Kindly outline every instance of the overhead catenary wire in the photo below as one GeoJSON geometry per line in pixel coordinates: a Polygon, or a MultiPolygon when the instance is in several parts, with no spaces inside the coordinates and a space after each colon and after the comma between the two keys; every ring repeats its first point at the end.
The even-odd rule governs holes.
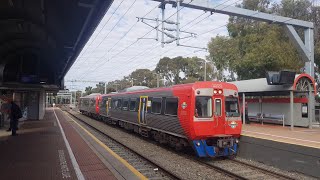
{"type": "MultiPolygon", "coordinates": [[[[217,12],[212,12],[214,13],[211,13],[207,16],[202,19],[196,23],[192,25],[185,29],[183,30],[185,31],[197,25],[214,14],[217,12]]],[[[223,8],[224,9],[241,1],[243,0],[238,0],[230,4],[223,8]]],[[[228,0],[214,7],[215,8],[216,8],[232,0],[228,0]]],[[[184,28],[186,26],[185,24],[184,28]]]]}
{"type": "MultiPolygon", "coordinates": [[[[93,72],[100,68],[101,67],[106,63],[113,59],[116,56],[123,52],[129,48],[133,45],[137,43],[140,40],[138,39],[132,43],[121,51],[115,55],[113,56],[108,60],[102,63],[104,64],[100,65],[96,66],[96,68],[90,72],[93,72]]],[[[182,7],[170,16],[168,18],[167,17],[165,21],[172,17],[173,16],[178,12],[182,10],[182,9],[186,7],[182,7]]],[[[145,37],[158,27],[152,29],[143,36],[140,38],[144,38],[145,37]]],[[[192,3],[193,1],[191,0],[188,4],[192,3]]],[[[85,74],[87,75],[86,73],[82,74],[85,75],[85,74]]],[[[104,57],[103,55],[102,59],[104,57]]],[[[90,73],[89,71],[88,73],[90,73]]]]}
{"type": "Polygon", "coordinates": [[[134,0],[133,2],[125,12],[119,19],[117,22],[108,33],[102,40],[102,41],[98,44],[99,45],[94,48],[98,48],[102,43],[109,35],[120,22],[123,18],[130,10],[136,2],[138,0],[134,0]]]}
{"type": "MultiPolygon", "coordinates": [[[[221,5],[226,3],[227,2],[231,0],[228,0],[216,6],[217,7],[221,5]]],[[[201,35],[197,35],[200,36],[202,35],[208,33],[212,31],[213,31],[215,30],[211,30],[205,33],[202,33],[201,35]]],[[[239,3],[239,0],[235,2],[227,6],[227,7],[232,5],[233,4],[237,3],[238,1],[239,3]]],[[[177,13],[175,13],[173,14],[166,19],[166,20],[173,16],[175,14],[177,13]]],[[[177,46],[173,48],[167,51],[171,51],[177,47],[177,46]]],[[[196,23],[198,24],[199,23],[205,19],[206,18],[203,19],[199,22],[196,23]]],[[[220,27],[216,28],[214,29],[217,29],[222,28],[220,27]]],[[[186,41],[184,42],[186,42],[190,40],[192,39],[190,39],[186,41]]],[[[183,6],[180,10],[184,8],[183,6]]],[[[94,71],[98,69],[97,67],[94,71]]],[[[225,26],[227,25],[224,25],[221,27],[225,26]]],[[[193,1],[188,2],[190,3],[193,1]]],[[[135,58],[137,56],[136,54],[135,58]]],[[[104,62],[103,66],[105,64],[104,62]]],[[[211,13],[210,15],[212,15],[211,13]]],[[[153,28],[152,30],[154,30],[153,28]]],[[[141,54],[140,52],[139,54],[141,54]]],[[[99,65],[98,67],[100,67],[99,65]]]]}
{"type": "MultiPolygon", "coordinates": [[[[123,35],[122,38],[115,44],[119,43],[122,39],[124,39],[125,36],[132,30],[135,25],[136,27],[137,21],[136,24],[135,22],[133,26],[131,26],[131,28],[125,33],[124,37],[123,35]]],[[[105,52],[103,56],[99,57],[97,61],[95,61],[94,65],[96,63],[110,51],[112,50],[110,48],[109,50],[105,52]]],[[[150,10],[150,11],[143,16],[144,17],[148,15],[149,14],[158,7],[158,5],[154,7],[150,10]]]]}
{"type": "MultiPolygon", "coordinates": [[[[130,61],[132,60],[139,56],[143,56],[149,52],[155,50],[157,48],[161,47],[161,44],[157,44],[159,45],[153,46],[141,52],[128,60],[125,60],[130,63],[126,65],[130,65],[134,63],[136,61],[130,61]]],[[[119,69],[121,65],[119,66],[117,66],[112,69],[119,69]]]]}
{"type": "MultiPolygon", "coordinates": [[[[133,71],[138,67],[147,62],[149,62],[153,60],[158,57],[159,57],[159,55],[167,53],[171,51],[172,51],[178,47],[179,47],[181,46],[176,46],[172,48],[170,48],[164,52],[159,52],[161,53],[154,56],[154,57],[141,62],[142,63],[140,63],[133,68],[129,69],[131,70],[125,70],[127,71],[133,72],[131,71],[133,71]]],[[[225,24],[221,26],[217,27],[199,34],[198,36],[201,36],[208,33],[212,32],[225,26],[227,26],[228,22],[227,24],[225,24]]],[[[189,41],[193,40],[195,39],[187,39],[187,40],[182,43],[185,43],[189,41]]],[[[193,54],[194,52],[190,53],[188,54],[193,54]]],[[[122,72],[118,74],[123,74],[122,72]]]]}

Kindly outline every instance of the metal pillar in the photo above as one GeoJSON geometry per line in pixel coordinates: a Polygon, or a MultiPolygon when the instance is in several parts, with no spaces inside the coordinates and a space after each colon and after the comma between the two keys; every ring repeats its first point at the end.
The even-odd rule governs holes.
{"type": "Polygon", "coordinates": [[[71,106],[73,98],[72,97],[72,91],[70,95],[70,101],[69,103],[71,106]]]}
{"type": "Polygon", "coordinates": [[[312,129],[313,123],[313,121],[315,117],[315,110],[314,112],[315,106],[315,100],[314,93],[313,93],[311,84],[309,84],[308,100],[308,113],[309,125],[309,129],[312,129]]]}
{"type": "Polygon", "coordinates": [[[180,46],[179,45],[179,41],[180,37],[179,39],[180,27],[180,0],[177,0],[177,9],[176,7],[177,11],[177,17],[176,28],[177,26],[176,33],[176,45],[180,46]]]}
{"type": "Polygon", "coordinates": [[[293,95],[293,91],[290,91],[290,112],[291,126],[291,130],[293,130],[294,126],[294,119],[293,108],[294,110],[293,106],[294,100],[293,95]]]}
{"type": "Polygon", "coordinates": [[[262,96],[260,96],[259,99],[259,109],[261,115],[262,113],[262,96]]]}
{"type": "Polygon", "coordinates": [[[242,112],[243,120],[243,124],[245,124],[245,93],[243,93],[242,96],[242,108],[243,114],[242,112]]]}
{"type": "Polygon", "coordinates": [[[161,25],[162,25],[161,29],[162,31],[161,35],[162,33],[161,38],[161,46],[163,49],[164,45],[164,32],[163,34],[165,27],[164,28],[165,14],[165,5],[167,4],[163,3],[161,6],[162,20],[161,25]]]}
{"type": "Polygon", "coordinates": [[[310,76],[314,78],[314,30],[310,28],[304,30],[305,42],[305,47],[307,52],[307,56],[309,60],[310,61],[305,62],[305,67],[306,71],[310,76]]]}
{"type": "Polygon", "coordinates": [[[206,67],[207,61],[205,59],[205,63],[204,61],[205,65],[204,68],[205,66],[204,71],[204,81],[206,81],[206,75],[207,75],[206,71],[206,67]]]}
{"type": "Polygon", "coordinates": [[[105,82],[104,93],[105,94],[107,94],[107,82],[105,82]]]}

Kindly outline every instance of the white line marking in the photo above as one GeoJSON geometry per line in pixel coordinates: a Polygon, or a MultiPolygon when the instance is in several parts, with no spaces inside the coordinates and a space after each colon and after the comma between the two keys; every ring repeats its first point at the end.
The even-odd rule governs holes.
{"type": "Polygon", "coordinates": [[[309,140],[305,140],[296,138],[292,138],[283,136],[275,135],[264,133],[257,132],[253,131],[249,131],[243,130],[245,132],[258,134],[262,135],[266,135],[268,136],[281,138],[285,139],[298,140],[296,141],[308,142],[320,144],[320,142],[309,140]]]}
{"type": "Polygon", "coordinates": [[[53,108],[53,111],[57,121],[59,127],[63,137],[65,143],[71,160],[73,166],[77,176],[78,180],[83,180],[85,179],[82,173],[76,160],[69,143],[67,139],[60,123],[60,121],[57,116],[54,109],[56,108],[53,108]]]}

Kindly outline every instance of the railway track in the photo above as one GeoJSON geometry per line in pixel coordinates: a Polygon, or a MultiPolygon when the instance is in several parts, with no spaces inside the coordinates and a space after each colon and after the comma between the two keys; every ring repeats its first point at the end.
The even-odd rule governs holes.
{"type": "Polygon", "coordinates": [[[104,133],[100,131],[96,128],[77,117],[70,113],[71,112],[65,111],[75,119],[79,121],[83,124],[88,127],[95,132],[95,136],[96,134],[102,138],[97,138],[101,141],[106,145],[114,152],[129,163],[131,165],[142,174],[149,179],[154,179],[152,180],[161,179],[167,180],[176,179],[181,179],[179,176],[174,173],[167,170],[163,167],[155,162],[154,162],[150,160],[142,154],[131,149],[129,147],[104,133]]]}
{"type": "Polygon", "coordinates": [[[246,180],[264,179],[269,180],[273,179],[276,180],[282,179],[285,180],[295,180],[292,177],[266,169],[249,164],[238,160],[233,160],[226,159],[222,160],[218,160],[216,161],[208,160],[198,160],[198,161],[211,167],[218,171],[226,173],[233,177],[237,179],[246,180]]]}
{"type": "MultiPolygon", "coordinates": [[[[151,179],[184,179],[179,177],[180,176],[173,172],[171,172],[164,167],[157,163],[149,159],[142,154],[138,152],[133,150],[129,147],[104,133],[99,130],[71,113],[67,111],[70,115],[95,131],[106,138],[99,139],[107,145],[107,146],[124,159],[139,171],[147,177],[151,179]]],[[[186,158],[190,159],[198,163],[206,166],[212,169],[228,176],[234,179],[246,180],[255,179],[287,179],[291,180],[295,178],[289,176],[266,169],[249,164],[235,159],[235,160],[226,159],[222,160],[214,160],[208,159],[204,160],[186,155],[186,158]]]]}

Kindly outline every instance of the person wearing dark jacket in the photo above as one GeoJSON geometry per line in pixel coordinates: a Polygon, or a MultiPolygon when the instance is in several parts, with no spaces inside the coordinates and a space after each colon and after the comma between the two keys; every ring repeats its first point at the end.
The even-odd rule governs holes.
{"type": "Polygon", "coordinates": [[[18,127],[18,123],[19,117],[20,119],[22,115],[20,107],[13,101],[11,101],[11,106],[10,117],[10,121],[12,133],[12,136],[16,136],[17,135],[16,131],[18,127]]]}

